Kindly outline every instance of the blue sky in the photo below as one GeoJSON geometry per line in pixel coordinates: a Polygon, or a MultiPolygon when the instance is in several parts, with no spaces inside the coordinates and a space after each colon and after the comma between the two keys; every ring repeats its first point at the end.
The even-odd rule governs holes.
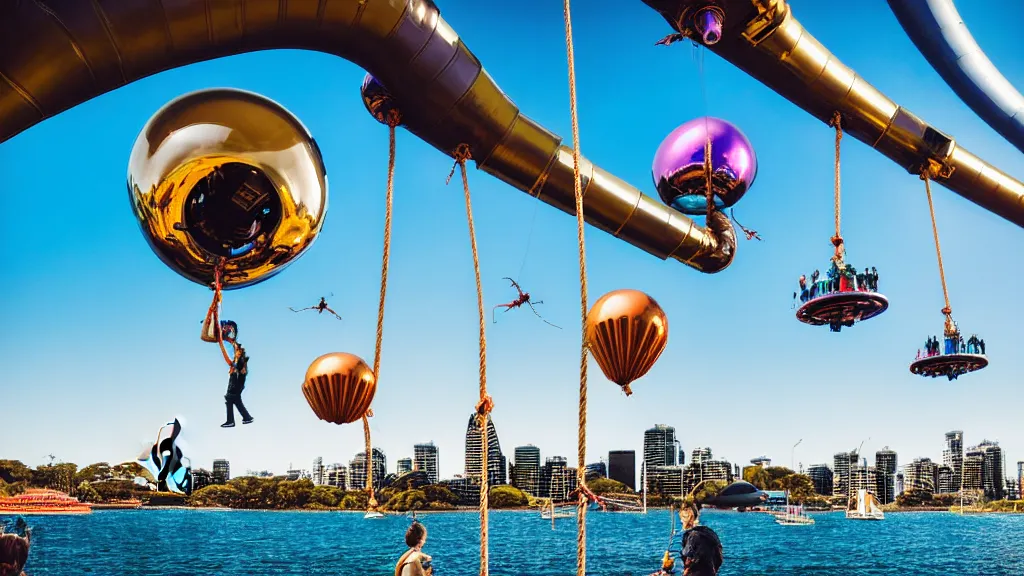
{"type": "MultiPolygon", "coordinates": [[[[372,361],[387,157],[387,131],[368,116],[358,98],[363,69],[333,56],[278,50],[237,56],[164,72],[85,103],[0,145],[3,186],[0,384],[5,416],[0,455],[38,465],[50,454],[80,464],[131,459],[163,422],[182,416],[188,455],[198,467],[226,457],[234,470],[308,468],[314,456],[346,463],[363,445],[359,425],[338,427],[316,420],[299,390],[308,362],[328,351],[349,351],[372,361]],[[224,315],[239,322],[251,362],[245,398],[256,424],[222,431],[226,371],[217,349],[200,341],[197,333],[211,293],[168,270],[146,246],[124,193],[128,153],[143,123],[166,102],[186,92],[219,85],[253,90],[281,102],[310,128],[323,151],[331,184],[330,208],[320,239],[297,263],[265,283],[225,294],[224,315]],[[331,303],[346,320],[289,312],[333,291],[331,303]]],[[[928,335],[940,333],[942,300],[923,184],[864,144],[843,140],[843,231],[851,264],[875,266],[892,307],[881,317],[836,334],[796,322],[790,302],[799,275],[827,265],[832,227],[832,130],[710,52],[704,61],[707,105],[701,97],[697,52],[687,43],[655,47],[670,30],[658,15],[640,3],[578,2],[574,21],[582,152],[596,163],[655,196],[649,170],[657,145],[678,124],[708,113],[739,125],[758,151],[757,182],[736,209],[742,223],[759,231],[765,242],[741,242],[735,264],[718,275],[704,275],[676,262],[660,260],[588,227],[590,302],[616,288],[642,289],[658,299],[670,318],[669,348],[628,399],[591,363],[588,460],[595,461],[614,449],[641,449],[643,430],[658,422],[676,426],[684,449],[710,445],[718,456],[742,463],[762,453],[788,465],[791,445],[803,438],[795,459],[809,465],[863,444],[868,454],[886,445],[898,451],[901,464],[919,455],[940,459],[944,431],[961,428],[969,445],[986,438],[1002,443],[1009,465],[1024,458],[1024,422],[1018,413],[1024,358],[1019,351],[1024,304],[1016,290],[1024,275],[1011,261],[1024,241],[1022,230],[940,187],[933,192],[954,314],[963,331],[985,337],[992,365],[952,383],[912,376],[906,367],[928,335]]],[[[452,160],[402,130],[398,135],[394,230],[382,370],[372,430],[391,467],[419,441],[439,444],[442,476],[462,471],[464,427],[476,401],[476,302],[461,189],[443,184],[452,160]]],[[[521,309],[488,326],[488,379],[503,449],[529,443],[575,461],[579,307],[574,219],[474,169],[470,172],[487,308],[515,296],[501,277],[518,275],[558,331],[521,309]]],[[[793,0],[796,16],[821,42],[883,92],[995,165],[1022,179],[1021,155],[963,105],[916,51],[883,1],[835,4],[793,0]],[[841,32],[838,21],[871,22],[871,37],[841,32]]],[[[444,16],[524,113],[571,140],[561,5],[447,1],[443,4],[444,16]]],[[[1024,69],[1009,15],[1024,13],[1017,0],[1004,0],[999,8],[964,2],[958,7],[982,47],[1012,83],[1024,89],[1024,69]]]]}

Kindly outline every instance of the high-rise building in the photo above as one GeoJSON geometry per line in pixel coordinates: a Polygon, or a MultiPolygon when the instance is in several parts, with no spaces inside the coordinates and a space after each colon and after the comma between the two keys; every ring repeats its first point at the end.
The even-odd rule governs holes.
{"type": "Polygon", "coordinates": [[[1006,487],[1006,496],[1008,500],[1021,500],[1020,491],[1017,483],[1017,479],[1012,477],[1008,477],[1005,481],[1006,487]]]}
{"type": "Polygon", "coordinates": [[[863,489],[877,496],[878,485],[877,472],[876,467],[870,466],[857,465],[852,467],[850,471],[850,491],[851,497],[857,494],[859,490],[863,489]]]}
{"type": "Polygon", "coordinates": [[[401,475],[413,471],[413,459],[408,457],[398,459],[396,463],[397,468],[396,471],[398,475],[401,475]]]}
{"type": "Polygon", "coordinates": [[[322,457],[316,457],[313,462],[312,473],[312,480],[314,485],[320,485],[324,484],[324,469],[322,457]]]}
{"type": "Polygon", "coordinates": [[[438,480],[439,458],[438,449],[432,442],[424,444],[418,444],[414,445],[414,456],[413,463],[414,469],[425,471],[429,484],[437,484],[438,480]]]}
{"type": "Polygon", "coordinates": [[[858,465],[859,455],[855,450],[850,452],[842,452],[834,454],[833,473],[833,496],[842,496],[848,500],[851,494],[850,489],[850,481],[851,469],[858,465]]]}
{"type": "Polygon", "coordinates": [[[992,500],[1002,500],[1005,496],[1004,486],[1003,459],[1002,451],[997,443],[984,440],[975,448],[983,453],[982,478],[982,488],[986,497],[992,500]]]}
{"type": "Polygon", "coordinates": [[[219,459],[213,461],[213,478],[216,483],[225,483],[231,478],[229,461],[225,459],[219,459]]]}
{"type": "Polygon", "coordinates": [[[766,467],[771,467],[771,459],[765,456],[760,456],[750,460],[751,465],[755,466],[766,467]]]}
{"type": "Polygon", "coordinates": [[[677,465],[680,466],[684,466],[686,462],[685,452],[681,446],[680,447],[678,451],[678,460],[677,465]]]}
{"type": "Polygon", "coordinates": [[[903,471],[898,471],[896,475],[896,492],[897,496],[903,494],[905,490],[905,475],[903,471]]]}
{"type": "Polygon", "coordinates": [[[637,488],[636,479],[636,466],[635,451],[631,450],[609,451],[609,478],[622,483],[634,490],[637,488]]]}
{"type": "Polygon", "coordinates": [[[654,428],[648,429],[644,435],[644,458],[647,463],[648,468],[659,466],[676,466],[677,458],[675,428],[664,424],[657,424],[654,428]]]}
{"type": "Polygon", "coordinates": [[[648,493],[671,497],[678,498],[683,496],[683,477],[684,468],[680,466],[659,466],[655,467],[648,467],[646,471],[647,475],[643,480],[647,482],[647,489],[648,493]]]}
{"type": "Polygon", "coordinates": [[[812,464],[808,470],[808,474],[814,486],[814,490],[817,494],[829,496],[833,495],[833,473],[827,464],[812,464]]]}
{"type": "Polygon", "coordinates": [[[348,488],[348,481],[347,468],[343,465],[339,463],[332,463],[326,467],[325,474],[325,485],[336,487],[345,490],[348,488]]]}
{"type": "Polygon", "coordinates": [[[937,470],[937,489],[938,493],[946,494],[947,493],[955,493],[959,491],[959,487],[954,480],[955,476],[952,468],[946,465],[940,465],[937,470]]]}
{"type": "Polygon", "coordinates": [[[607,478],[607,467],[604,461],[600,462],[588,464],[585,469],[585,476],[588,480],[602,478],[607,478]]]}
{"type": "Polygon", "coordinates": [[[1024,500],[1024,461],[1017,461],[1017,484],[1020,495],[1020,499],[1024,500]]]}
{"type": "Polygon", "coordinates": [[[954,492],[959,491],[961,486],[963,470],[964,451],[963,446],[963,432],[959,430],[955,430],[945,433],[945,447],[943,451],[943,458],[942,465],[949,467],[952,472],[951,484],[955,487],[954,492]]]}
{"type": "Polygon", "coordinates": [[[541,475],[540,452],[538,447],[531,445],[515,447],[513,474],[511,479],[513,486],[534,496],[540,496],[541,475]]]}
{"type": "Polygon", "coordinates": [[[915,458],[912,463],[906,466],[904,471],[906,488],[907,491],[915,490],[930,493],[935,493],[937,486],[937,479],[938,465],[929,458],[915,458]]]}
{"type": "MultiPolygon", "coordinates": [[[[366,489],[366,478],[367,474],[366,463],[366,451],[358,453],[350,462],[348,482],[351,490],[361,490],[366,489]]],[[[374,447],[372,450],[372,471],[374,489],[378,490],[383,487],[386,474],[386,456],[382,450],[374,447]]]]}
{"type": "Polygon", "coordinates": [[[693,449],[691,457],[691,464],[700,464],[704,462],[712,460],[712,452],[711,448],[699,447],[694,449],[693,449]]]}
{"type": "Polygon", "coordinates": [[[547,458],[541,472],[540,483],[540,496],[551,499],[554,501],[562,501],[567,500],[570,493],[574,488],[570,488],[570,478],[575,478],[575,471],[570,474],[565,457],[557,456],[547,458]]]}
{"type": "Polygon", "coordinates": [[[983,490],[983,476],[984,452],[974,447],[966,450],[963,461],[962,484],[962,490],[969,492],[979,492],[983,490]]]}
{"type": "MultiPolygon", "coordinates": [[[[467,428],[465,444],[465,476],[472,481],[479,483],[482,478],[483,460],[482,439],[482,432],[478,423],[476,413],[470,416],[467,428]]],[[[507,464],[506,459],[502,453],[497,433],[490,414],[486,418],[486,427],[488,451],[487,456],[488,486],[507,484],[507,464]]]]}
{"type": "Polygon", "coordinates": [[[212,472],[201,468],[191,471],[192,479],[192,491],[194,492],[214,483],[214,478],[212,472]]]}
{"type": "Polygon", "coordinates": [[[895,499],[895,476],[897,469],[897,455],[895,451],[890,450],[887,446],[876,452],[875,457],[876,484],[875,493],[877,497],[882,504],[892,503],[895,499]]]}

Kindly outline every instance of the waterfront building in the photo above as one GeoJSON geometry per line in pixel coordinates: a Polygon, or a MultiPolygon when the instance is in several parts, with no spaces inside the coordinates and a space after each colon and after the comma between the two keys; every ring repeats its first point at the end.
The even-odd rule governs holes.
{"type": "Polygon", "coordinates": [[[771,467],[771,459],[767,457],[762,455],[762,456],[757,457],[750,460],[751,465],[755,466],[766,467],[771,467]]]}
{"type": "Polygon", "coordinates": [[[413,470],[413,459],[408,457],[398,459],[396,463],[396,473],[400,476],[413,470]]]}
{"type": "Polygon", "coordinates": [[[704,462],[712,460],[712,452],[711,448],[700,447],[693,449],[691,456],[691,464],[700,464],[704,462]]]}
{"type": "MultiPolygon", "coordinates": [[[[349,467],[348,490],[362,490],[366,489],[366,451],[358,453],[350,462],[349,467]]],[[[384,452],[378,448],[373,447],[372,450],[372,472],[374,489],[378,490],[383,487],[386,474],[386,456],[384,452]]]]}
{"type": "Polygon", "coordinates": [[[609,478],[615,480],[624,484],[635,491],[637,486],[635,479],[636,467],[635,451],[631,450],[619,450],[617,451],[610,451],[608,460],[609,478]]]}
{"type": "Polygon", "coordinates": [[[974,447],[966,451],[963,461],[962,484],[963,490],[969,492],[981,492],[983,489],[983,476],[984,452],[974,447]]]}
{"type": "Polygon", "coordinates": [[[938,493],[946,494],[949,493],[957,493],[959,490],[959,485],[955,484],[954,481],[955,476],[952,468],[946,465],[938,466],[937,473],[937,489],[938,493]]]}
{"type": "Polygon", "coordinates": [[[1017,479],[1012,477],[1008,477],[1005,479],[1006,489],[1006,496],[1008,500],[1020,500],[1021,498],[1020,489],[1017,482],[1017,479]]]}
{"type": "Polygon", "coordinates": [[[425,472],[430,484],[437,484],[439,479],[439,458],[438,449],[433,442],[414,445],[413,467],[417,470],[421,470],[425,472]]]}
{"type": "Polygon", "coordinates": [[[221,484],[225,483],[231,478],[229,461],[225,459],[218,459],[213,461],[213,476],[216,483],[221,484]]]}
{"type": "Polygon", "coordinates": [[[1017,461],[1017,484],[1020,496],[1020,499],[1024,500],[1024,461],[1017,461]]]}
{"type": "Polygon", "coordinates": [[[565,501],[573,488],[570,488],[569,479],[570,477],[574,478],[576,475],[568,473],[567,461],[565,457],[557,456],[547,458],[541,472],[539,496],[552,499],[554,501],[565,501]]]}
{"type": "Polygon", "coordinates": [[[331,486],[346,490],[348,486],[348,479],[347,468],[343,465],[339,463],[332,463],[325,468],[325,484],[331,486]]]}
{"type": "Polygon", "coordinates": [[[322,457],[318,457],[314,458],[312,470],[312,480],[314,485],[324,485],[324,466],[322,457]]]}
{"type": "Polygon", "coordinates": [[[212,472],[202,468],[191,471],[192,479],[192,492],[196,491],[204,487],[214,484],[215,480],[212,472]]]}
{"type": "Polygon", "coordinates": [[[895,490],[895,476],[898,465],[896,451],[890,450],[887,446],[876,452],[875,457],[876,484],[875,495],[882,504],[888,504],[894,502],[896,493],[895,490]]]}
{"type": "MultiPolygon", "coordinates": [[[[483,457],[482,444],[482,432],[478,423],[476,412],[469,417],[465,439],[465,477],[476,482],[480,482],[482,478],[483,457]]],[[[490,414],[486,415],[487,453],[487,469],[489,486],[502,485],[507,483],[507,464],[506,459],[501,450],[499,441],[493,421],[490,414]]]]}
{"type": "Polygon", "coordinates": [[[851,467],[850,474],[850,494],[854,495],[858,494],[859,490],[864,489],[869,493],[877,495],[878,485],[876,466],[867,466],[859,465],[851,467]]]}
{"type": "Polygon", "coordinates": [[[942,464],[950,468],[952,473],[951,484],[954,488],[953,492],[959,491],[962,480],[964,455],[963,444],[963,432],[959,430],[956,430],[945,433],[945,447],[943,451],[943,460],[942,464]]]}
{"type": "Polygon", "coordinates": [[[585,473],[587,480],[603,478],[607,477],[607,465],[603,462],[591,463],[586,466],[585,473]]]}
{"type": "Polygon", "coordinates": [[[644,432],[644,459],[647,463],[648,468],[663,466],[675,466],[677,461],[676,441],[675,428],[664,424],[658,424],[644,432]]]}
{"type": "Polygon", "coordinates": [[[682,497],[684,494],[684,467],[678,466],[659,466],[651,467],[649,464],[646,469],[646,479],[644,476],[644,470],[641,471],[642,478],[642,482],[646,482],[647,490],[648,494],[657,494],[669,497],[682,497]]]}
{"type": "Polygon", "coordinates": [[[982,476],[982,488],[986,497],[991,500],[1000,500],[1005,498],[1003,464],[1003,452],[996,442],[984,440],[975,448],[983,453],[982,476]]]}
{"type": "Polygon", "coordinates": [[[808,470],[808,474],[814,486],[815,493],[822,495],[829,496],[833,495],[833,473],[827,464],[812,464],[808,470]]]}
{"type": "Polygon", "coordinates": [[[905,476],[903,472],[899,471],[896,475],[896,492],[897,496],[903,494],[905,490],[905,476]]]}
{"type": "Polygon", "coordinates": [[[541,460],[539,447],[531,445],[515,447],[513,472],[511,480],[513,486],[534,496],[540,496],[541,472],[541,460]]]}
{"type": "Polygon", "coordinates": [[[915,458],[911,464],[907,465],[904,471],[905,475],[906,491],[916,490],[931,493],[935,493],[938,467],[936,463],[932,462],[930,458],[915,458]]]}
{"type": "Polygon", "coordinates": [[[858,465],[859,455],[856,450],[849,452],[842,452],[834,454],[833,471],[833,496],[843,496],[847,501],[850,497],[850,474],[853,467],[858,465]]]}

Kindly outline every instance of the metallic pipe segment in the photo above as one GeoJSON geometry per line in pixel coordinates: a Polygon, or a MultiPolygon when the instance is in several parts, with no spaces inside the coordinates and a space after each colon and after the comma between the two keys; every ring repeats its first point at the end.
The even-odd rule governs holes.
{"type": "MultiPolygon", "coordinates": [[[[177,0],[36,0],[28,2],[5,2],[0,9],[0,143],[46,119],[97,96],[160,71],[230,55],[267,49],[294,48],[314,50],[341,56],[365,68],[385,85],[401,105],[404,127],[449,156],[461,142],[469,145],[479,168],[524,191],[571,214],[575,212],[571,153],[557,137],[520,113],[429,0],[177,0]]],[[[737,244],[731,226],[713,218],[708,230],[582,158],[585,191],[584,212],[587,222],[663,259],[671,257],[703,272],[717,272],[730,265],[737,244]]]]}
{"type": "MultiPolygon", "coordinates": [[[[837,109],[843,116],[845,132],[876,149],[912,173],[917,175],[932,159],[943,167],[934,180],[982,207],[1024,228],[1024,184],[973,155],[947,136],[892,101],[837,59],[796,20],[785,0],[716,0],[712,3],[725,10],[725,24],[721,40],[708,48],[826,124],[837,109]]],[[[690,23],[695,10],[709,4],[709,0],[643,0],[656,10],[681,34],[696,40],[700,37],[690,23]]]]}
{"type": "Polygon", "coordinates": [[[961,99],[991,127],[1024,153],[1024,97],[997,69],[975,41],[951,0],[888,0],[888,4],[904,30],[924,57],[961,99]]]}

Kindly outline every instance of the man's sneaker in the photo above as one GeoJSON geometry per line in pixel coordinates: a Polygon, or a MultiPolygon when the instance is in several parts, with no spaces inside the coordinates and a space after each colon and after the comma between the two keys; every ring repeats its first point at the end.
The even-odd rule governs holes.
{"type": "Polygon", "coordinates": [[[235,423],[233,422],[228,422],[221,425],[222,428],[228,428],[235,427],[235,423]]]}
{"type": "Polygon", "coordinates": [[[255,420],[252,418],[248,418],[250,419],[245,419],[241,422],[244,424],[249,424],[253,422],[255,420]]]}

